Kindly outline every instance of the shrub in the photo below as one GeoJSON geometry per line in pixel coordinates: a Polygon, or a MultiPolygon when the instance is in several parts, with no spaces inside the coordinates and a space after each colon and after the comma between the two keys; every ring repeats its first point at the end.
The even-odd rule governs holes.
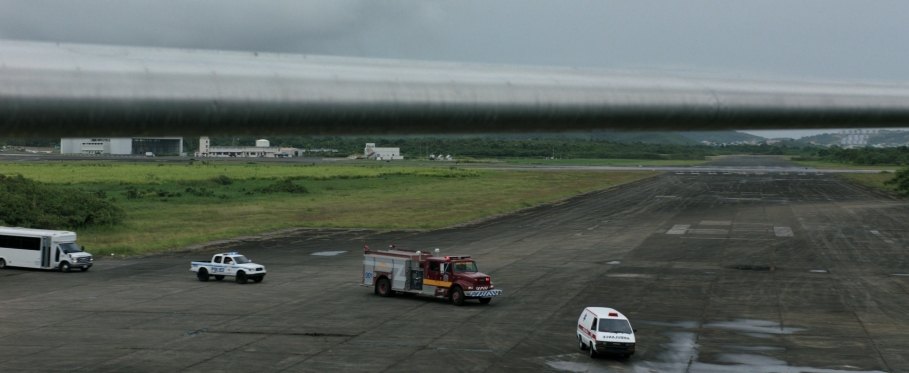
{"type": "Polygon", "coordinates": [[[230,177],[227,176],[222,174],[223,175],[218,175],[218,176],[211,179],[211,181],[217,184],[222,185],[230,185],[234,182],[233,181],[230,177]]]}
{"type": "Polygon", "coordinates": [[[303,194],[308,193],[308,189],[301,185],[295,184],[292,179],[286,178],[275,182],[265,187],[258,189],[259,192],[264,193],[288,193],[303,194]]]}
{"type": "Polygon", "coordinates": [[[39,183],[21,176],[9,177],[0,175],[0,221],[7,225],[48,229],[72,229],[95,225],[107,225],[118,224],[125,216],[123,210],[113,204],[100,195],[48,184],[39,183]]]}

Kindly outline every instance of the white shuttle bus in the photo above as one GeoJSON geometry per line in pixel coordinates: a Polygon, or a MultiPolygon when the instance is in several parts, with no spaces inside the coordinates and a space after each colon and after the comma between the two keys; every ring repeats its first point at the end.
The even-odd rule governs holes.
{"type": "Polygon", "coordinates": [[[93,264],[93,259],[91,254],[85,252],[76,242],[76,233],[68,231],[62,231],[22,228],[0,227],[0,269],[10,266],[27,268],[50,269],[58,269],[66,273],[76,267],[86,272],[93,264]]]}

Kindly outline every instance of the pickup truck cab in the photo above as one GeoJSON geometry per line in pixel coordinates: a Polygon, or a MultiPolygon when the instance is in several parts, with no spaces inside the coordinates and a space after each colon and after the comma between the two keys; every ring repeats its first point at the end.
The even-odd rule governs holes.
{"type": "Polygon", "coordinates": [[[208,281],[212,276],[218,281],[222,280],[227,276],[234,276],[237,283],[244,284],[251,280],[257,283],[261,282],[264,278],[266,273],[264,266],[254,263],[243,255],[236,252],[214,254],[210,261],[192,261],[190,271],[195,272],[199,281],[208,281]]]}

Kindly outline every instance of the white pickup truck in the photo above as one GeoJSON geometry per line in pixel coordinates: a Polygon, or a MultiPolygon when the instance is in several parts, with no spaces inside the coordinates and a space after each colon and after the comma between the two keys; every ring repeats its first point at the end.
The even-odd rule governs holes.
{"type": "Polygon", "coordinates": [[[208,281],[212,275],[218,281],[222,280],[227,276],[234,276],[237,283],[244,284],[249,280],[259,283],[264,279],[266,272],[264,266],[252,262],[244,256],[236,252],[214,254],[210,261],[192,261],[190,271],[195,272],[199,281],[208,281]]]}

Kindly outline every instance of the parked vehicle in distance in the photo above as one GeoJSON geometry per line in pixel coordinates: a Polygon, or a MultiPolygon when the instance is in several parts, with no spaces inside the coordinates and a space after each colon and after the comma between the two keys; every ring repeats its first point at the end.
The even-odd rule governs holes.
{"type": "Polygon", "coordinates": [[[437,298],[450,299],[453,304],[460,306],[468,299],[476,299],[482,304],[490,303],[492,298],[501,294],[503,290],[495,288],[489,275],[478,271],[476,264],[470,256],[458,255],[440,256],[421,251],[389,250],[371,250],[365,247],[361,285],[374,288],[375,293],[382,296],[393,296],[396,292],[432,296],[437,298]]]}
{"type": "Polygon", "coordinates": [[[582,311],[577,324],[577,336],[579,348],[587,351],[592,358],[602,354],[614,354],[626,358],[634,354],[636,342],[635,331],[626,317],[618,311],[612,308],[600,307],[587,307],[582,311]]]}
{"type": "Polygon", "coordinates": [[[76,243],[77,236],[75,232],[65,231],[10,227],[0,227],[0,269],[10,266],[27,268],[48,269],[58,269],[63,272],[68,272],[73,268],[78,268],[82,271],[86,271],[93,266],[93,258],[91,254],[84,252],[83,248],[76,243]]]}
{"type": "Polygon", "coordinates": [[[254,263],[243,255],[236,252],[227,252],[213,255],[210,261],[192,261],[190,271],[195,272],[199,281],[207,281],[213,276],[217,281],[221,281],[227,276],[234,276],[237,283],[244,284],[251,280],[257,283],[262,282],[267,272],[264,266],[254,263]]]}

